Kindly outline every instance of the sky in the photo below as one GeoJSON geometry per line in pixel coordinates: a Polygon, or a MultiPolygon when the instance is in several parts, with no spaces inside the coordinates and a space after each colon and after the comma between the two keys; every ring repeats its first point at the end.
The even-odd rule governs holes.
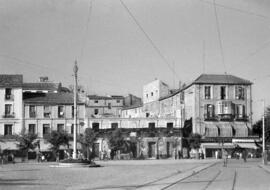
{"type": "Polygon", "coordinates": [[[253,82],[253,104],[254,120],[260,119],[262,112],[262,99],[265,99],[266,105],[270,105],[270,63],[270,0],[166,0],[121,0],[104,0],[0,0],[0,70],[2,74],[24,74],[24,82],[36,82],[40,76],[48,76],[51,81],[60,82],[67,86],[73,83],[72,75],[74,62],[77,59],[79,68],[78,75],[79,84],[83,86],[89,94],[101,94],[125,95],[129,93],[142,97],[142,86],[147,83],[157,78],[167,83],[172,88],[178,88],[178,81],[189,83],[196,79],[201,73],[218,74],[232,74],[253,82]],[[139,24],[137,24],[122,4],[125,5],[139,24]],[[216,5],[216,15],[215,10],[214,1],[216,5]]]}

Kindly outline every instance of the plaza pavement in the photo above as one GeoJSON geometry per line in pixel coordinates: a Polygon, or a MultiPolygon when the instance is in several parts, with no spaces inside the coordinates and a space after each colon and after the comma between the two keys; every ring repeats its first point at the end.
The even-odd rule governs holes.
{"type": "Polygon", "coordinates": [[[221,160],[122,160],[120,161],[101,161],[96,162],[104,167],[97,168],[64,168],[50,167],[50,165],[54,165],[56,163],[34,163],[36,162],[12,164],[3,165],[0,169],[0,189],[3,190],[39,189],[60,190],[65,189],[69,190],[104,189],[141,189],[153,187],[156,189],[160,188],[153,185],[151,185],[163,180],[176,180],[180,177],[185,177],[208,167],[221,160]]]}
{"type": "Polygon", "coordinates": [[[229,159],[228,166],[223,168],[222,160],[132,160],[110,161],[102,161],[96,162],[104,167],[98,168],[63,168],[49,167],[57,163],[34,163],[36,162],[4,165],[0,167],[0,190],[42,189],[57,190],[93,190],[95,189],[106,190],[110,189],[115,190],[123,189],[128,190],[132,189],[147,190],[157,190],[164,189],[176,190],[180,189],[209,190],[265,190],[270,189],[270,165],[265,166],[261,164],[261,159],[248,159],[247,163],[242,160],[229,159]]]}

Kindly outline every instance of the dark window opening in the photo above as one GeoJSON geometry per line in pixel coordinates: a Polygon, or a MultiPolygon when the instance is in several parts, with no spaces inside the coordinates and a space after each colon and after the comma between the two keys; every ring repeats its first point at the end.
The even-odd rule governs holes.
{"type": "Polygon", "coordinates": [[[146,117],[149,117],[150,115],[150,113],[146,113],[146,117]]]}
{"type": "Polygon", "coordinates": [[[64,124],[57,124],[57,131],[59,132],[63,132],[64,130],[64,124]]]}
{"type": "Polygon", "coordinates": [[[116,100],[117,103],[120,103],[120,100],[116,100]]]}
{"type": "Polygon", "coordinates": [[[8,100],[12,99],[11,88],[6,88],[5,91],[5,99],[8,100]]]}
{"type": "Polygon", "coordinates": [[[74,106],[72,106],[71,110],[72,108],[72,118],[74,118],[74,112],[75,114],[74,110],[74,106]]]}
{"type": "Polygon", "coordinates": [[[29,114],[30,118],[32,118],[36,117],[36,110],[34,109],[36,109],[34,105],[30,105],[29,108],[29,114]]]}
{"type": "Polygon", "coordinates": [[[50,133],[50,125],[48,124],[43,124],[43,135],[46,135],[50,133]]]}
{"type": "Polygon", "coordinates": [[[108,109],[111,109],[111,103],[108,103],[108,109]]]}
{"type": "Polygon", "coordinates": [[[51,113],[50,108],[50,106],[44,106],[44,118],[50,118],[51,113]]]}
{"type": "Polygon", "coordinates": [[[5,117],[8,117],[12,115],[11,110],[11,106],[13,105],[9,104],[5,104],[5,117]]]}
{"type": "Polygon", "coordinates": [[[94,113],[96,116],[99,112],[99,110],[98,109],[94,109],[94,113]]]}
{"type": "Polygon", "coordinates": [[[148,126],[150,130],[154,130],[155,128],[155,124],[156,123],[152,122],[148,124],[148,126]]]}
{"type": "Polygon", "coordinates": [[[71,127],[71,134],[74,134],[74,124],[72,124],[71,127]]]}
{"type": "Polygon", "coordinates": [[[99,123],[92,123],[92,129],[95,131],[99,131],[99,123]]]}
{"type": "Polygon", "coordinates": [[[211,99],[211,87],[209,86],[205,86],[205,99],[211,99]]]}
{"type": "Polygon", "coordinates": [[[118,127],[118,123],[111,123],[111,128],[113,129],[117,129],[118,127]]]}
{"type": "Polygon", "coordinates": [[[153,96],[153,92],[151,92],[151,96],[153,96]]]}
{"type": "Polygon", "coordinates": [[[35,130],[36,126],[35,124],[29,124],[29,126],[28,133],[31,134],[35,134],[35,130]]]}
{"type": "Polygon", "coordinates": [[[64,106],[58,106],[58,118],[63,118],[64,116],[64,106]]]}
{"type": "Polygon", "coordinates": [[[221,86],[220,91],[220,99],[222,99],[222,100],[226,99],[226,86],[221,86]]]}
{"type": "Polygon", "coordinates": [[[98,100],[94,100],[94,103],[98,103],[98,100]]]}
{"type": "Polygon", "coordinates": [[[5,124],[4,127],[4,133],[5,137],[7,135],[12,135],[12,125],[10,124],[5,124]]]}
{"type": "Polygon", "coordinates": [[[167,123],[167,128],[168,130],[172,130],[173,128],[173,124],[174,123],[171,122],[167,123]]]}

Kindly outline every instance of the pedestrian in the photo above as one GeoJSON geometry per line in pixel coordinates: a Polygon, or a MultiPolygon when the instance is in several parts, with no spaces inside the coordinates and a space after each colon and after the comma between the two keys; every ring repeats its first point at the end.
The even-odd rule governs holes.
{"type": "Polygon", "coordinates": [[[13,153],[10,154],[12,163],[15,164],[15,158],[13,153]]]}
{"type": "Polygon", "coordinates": [[[248,161],[246,160],[247,158],[247,153],[245,149],[244,148],[242,155],[244,162],[248,161]]]}
{"type": "Polygon", "coordinates": [[[224,149],[222,149],[223,165],[225,167],[227,167],[228,156],[228,152],[224,149]]]}
{"type": "Polygon", "coordinates": [[[218,150],[216,150],[215,153],[215,158],[218,159],[218,150]]]}

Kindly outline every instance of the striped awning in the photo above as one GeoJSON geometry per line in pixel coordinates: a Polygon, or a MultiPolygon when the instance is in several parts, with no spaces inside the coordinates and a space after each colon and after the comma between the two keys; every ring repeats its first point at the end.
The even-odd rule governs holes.
{"type": "Polygon", "coordinates": [[[207,124],[206,126],[205,124],[205,136],[208,137],[218,137],[218,129],[216,125],[207,124]]]}
{"type": "Polygon", "coordinates": [[[221,124],[217,125],[217,126],[219,130],[220,137],[230,137],[234,136],[232,134],[232,129],[231,125],[227,124],[221,124]]]}
{"type": "Polygon", "coordinates": [[[248,143],[237,143],[238,146],[242,148],[251,149],[259,149],[259,147],[253,142],[254,143],[250,142],[248,143]]]}
{"type": "Polygon", "coordinates": [[[246,125],[244,124],[233,124],[233,127],[235,131],[235,137],[248,137],[248,129],[246,125]]]}

